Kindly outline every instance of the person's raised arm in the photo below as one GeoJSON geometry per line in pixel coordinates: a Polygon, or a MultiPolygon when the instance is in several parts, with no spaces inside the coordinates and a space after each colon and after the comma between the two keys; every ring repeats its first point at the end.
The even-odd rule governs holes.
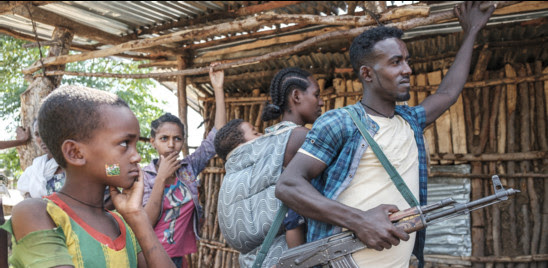
{"type": "Polygon", "coordinates": [[[465,84],[469,73],[472,54],[475,39],[480,30],[484,27],[495,9],[494,5],[490,6],[486,11],[480,11],[480,1],[466,1],[454,7],[455,16],[457,16],[464,33],[463,42],[455,57],[455,61],[450,68],[447,74],[442,81],[436,93],[426,98],[420,105],[424,107],[426,115],[426,125],[433,122],[457,100],[465,84]]]}
{"type": "Polygon", "coordinates": [[[28,142],[30,138],[30,130],[27,128],[17,127],[16,132],[16,138],[15,140],[5,141],[0,141],[0,149],[4,149],[8,148],[22,145],[28,142]]]}
{"type": "Polygon", "coordinates": [[[218,63],[211,64],[209,74],[212,86],[213,86],[215,97],[216,106],[214,127],[218,130],[223,127],[226,123],[226,108],[224,94],[223,86],[224,80],[224,70],[213,71],[213,68],[220,64],[218,63]]]}
{"type": "Polygon", "coordinates": [[[339,202],[326,198],[311,185],[310,180],[320,175],[327,167],[323,162],[310,156],[298,152],[281,175],[276,186],[275,195],[286,205],[305,217],[343,227],[355,232],[359,239],[365,243],[369,248],[373,248],[379,250],[391,248],[392,245],[398,245],[401,240],[408,240],[410,236],[401,229],[395,227],[388,218],[388,214],[398,211],[397,207],[393,205],[381,205],[370,210],[364,211],[347,206],[339,202]]]}
{"type": "Polygon", "coordinates": [[[148,224],[149,220],[147,214],[142,206],[143,192],[143,171],[140,169],[138,178],[134,183],[132,187],[121,192],[115,187],[109,187],[112,200],[117,210],[123,217],[133,231],[141,247],[142,251],[139,255],[139,267],[174,267],[173,263],[158,239],[152,227],[152,225],[148,224]]]}

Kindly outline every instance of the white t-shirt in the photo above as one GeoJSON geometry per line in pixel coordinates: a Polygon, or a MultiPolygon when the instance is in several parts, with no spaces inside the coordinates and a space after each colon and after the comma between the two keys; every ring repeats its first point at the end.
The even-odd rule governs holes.
{"type": "MultiPolygon", "coordinates": [[[[368,147],[359,164],[354,178],[346,189],[340,195],[337,200],[346,205],[364,210],[368,210],[382,204],[392,204],[403,210],[410,207],[390,178],[388,174],[370,147],[368,147]]],[[[370,116],[381,128],[373,138],[378,144],[386,156],[401,176],[415,197],[419,199],[419,170],[418,151],[413,131],[407,122],[401,117],[397,115],[391,119],[375,116],[370,116]]],[[[415,233],[411,233],[409,241],[401,241],[399,245],[388,250],[378,251],[371,249],[364,249],[352,255],[359,267],[409,267],[409,262],[415,242],[415,233]]]]}

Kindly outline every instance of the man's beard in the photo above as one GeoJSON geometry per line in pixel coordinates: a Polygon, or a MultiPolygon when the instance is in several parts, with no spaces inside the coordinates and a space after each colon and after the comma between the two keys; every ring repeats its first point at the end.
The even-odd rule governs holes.
{"type": "Polygon", "coordinates": [[[410,89],[408,88],[406,93],[397,95],[396,97],[396,101],[400,102],[404,101],[408,101],[410,99],[410,95],[409,91],[410,89]]]}

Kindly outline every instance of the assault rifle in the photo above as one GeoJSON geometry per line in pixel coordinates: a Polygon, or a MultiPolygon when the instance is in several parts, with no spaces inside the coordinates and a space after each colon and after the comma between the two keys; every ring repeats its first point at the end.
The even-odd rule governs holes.
{"type": "MultiPolygon", "coordinates": [[[[460,215],[464,215],[474,210],[507,200],[509,196],[521,191],[510,188],[506,190],[503,187],[498,176],[494,175],[492,179],[494,190],[494,194],[477,200],[466,203],[458,203],[452,198],[448,198],[433,204],[414,207],[391,214],[389,218],[395,226],[402,228],[405,232],[410,233],[426,228],[429,225],[437,223],[460,215]]],[[[276,268],[293,267],[310,267],[318,265],[329,265],[329,267],[346,267],[351,268],[358,267],[350,254],[367,247],[350,231],[346,231],[335,235],[290,249],[284,252],[277,265],[276,268]]]]}

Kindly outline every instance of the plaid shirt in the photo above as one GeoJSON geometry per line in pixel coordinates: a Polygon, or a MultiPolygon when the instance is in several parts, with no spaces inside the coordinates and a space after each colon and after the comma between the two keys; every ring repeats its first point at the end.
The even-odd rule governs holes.
{"type": "MultiPolygon", "coordinates": [[[[335,109],[327,112],[318,119],[308,133],[305,141],[300,150],[304,150],[328,165],[321,176],[312,180],[314,187],[327,198],[334,200],[348,187],[356,172],[359,162],[368,146],[347,112],[340,109],[335,109]]],[[[420,204],[425,206],[427,197],[427,158],[423,136],[426,118],[423,106],[410,107],[406,106],[396,106],[395,112],[408,122],[415,134],[415,139],[418,147],[419,167],[420,204]]],[[[341,232],[341,227],[310,219],[308,227],[307,241],[313,241],[341,232]]],[[[379,127],[367,114],[359,102],[349,107],[355,111],[373,138],[379,127]]],[[[413,254],[422,262],[425,237],[425,230],[418,231],[413,254]]]]}

